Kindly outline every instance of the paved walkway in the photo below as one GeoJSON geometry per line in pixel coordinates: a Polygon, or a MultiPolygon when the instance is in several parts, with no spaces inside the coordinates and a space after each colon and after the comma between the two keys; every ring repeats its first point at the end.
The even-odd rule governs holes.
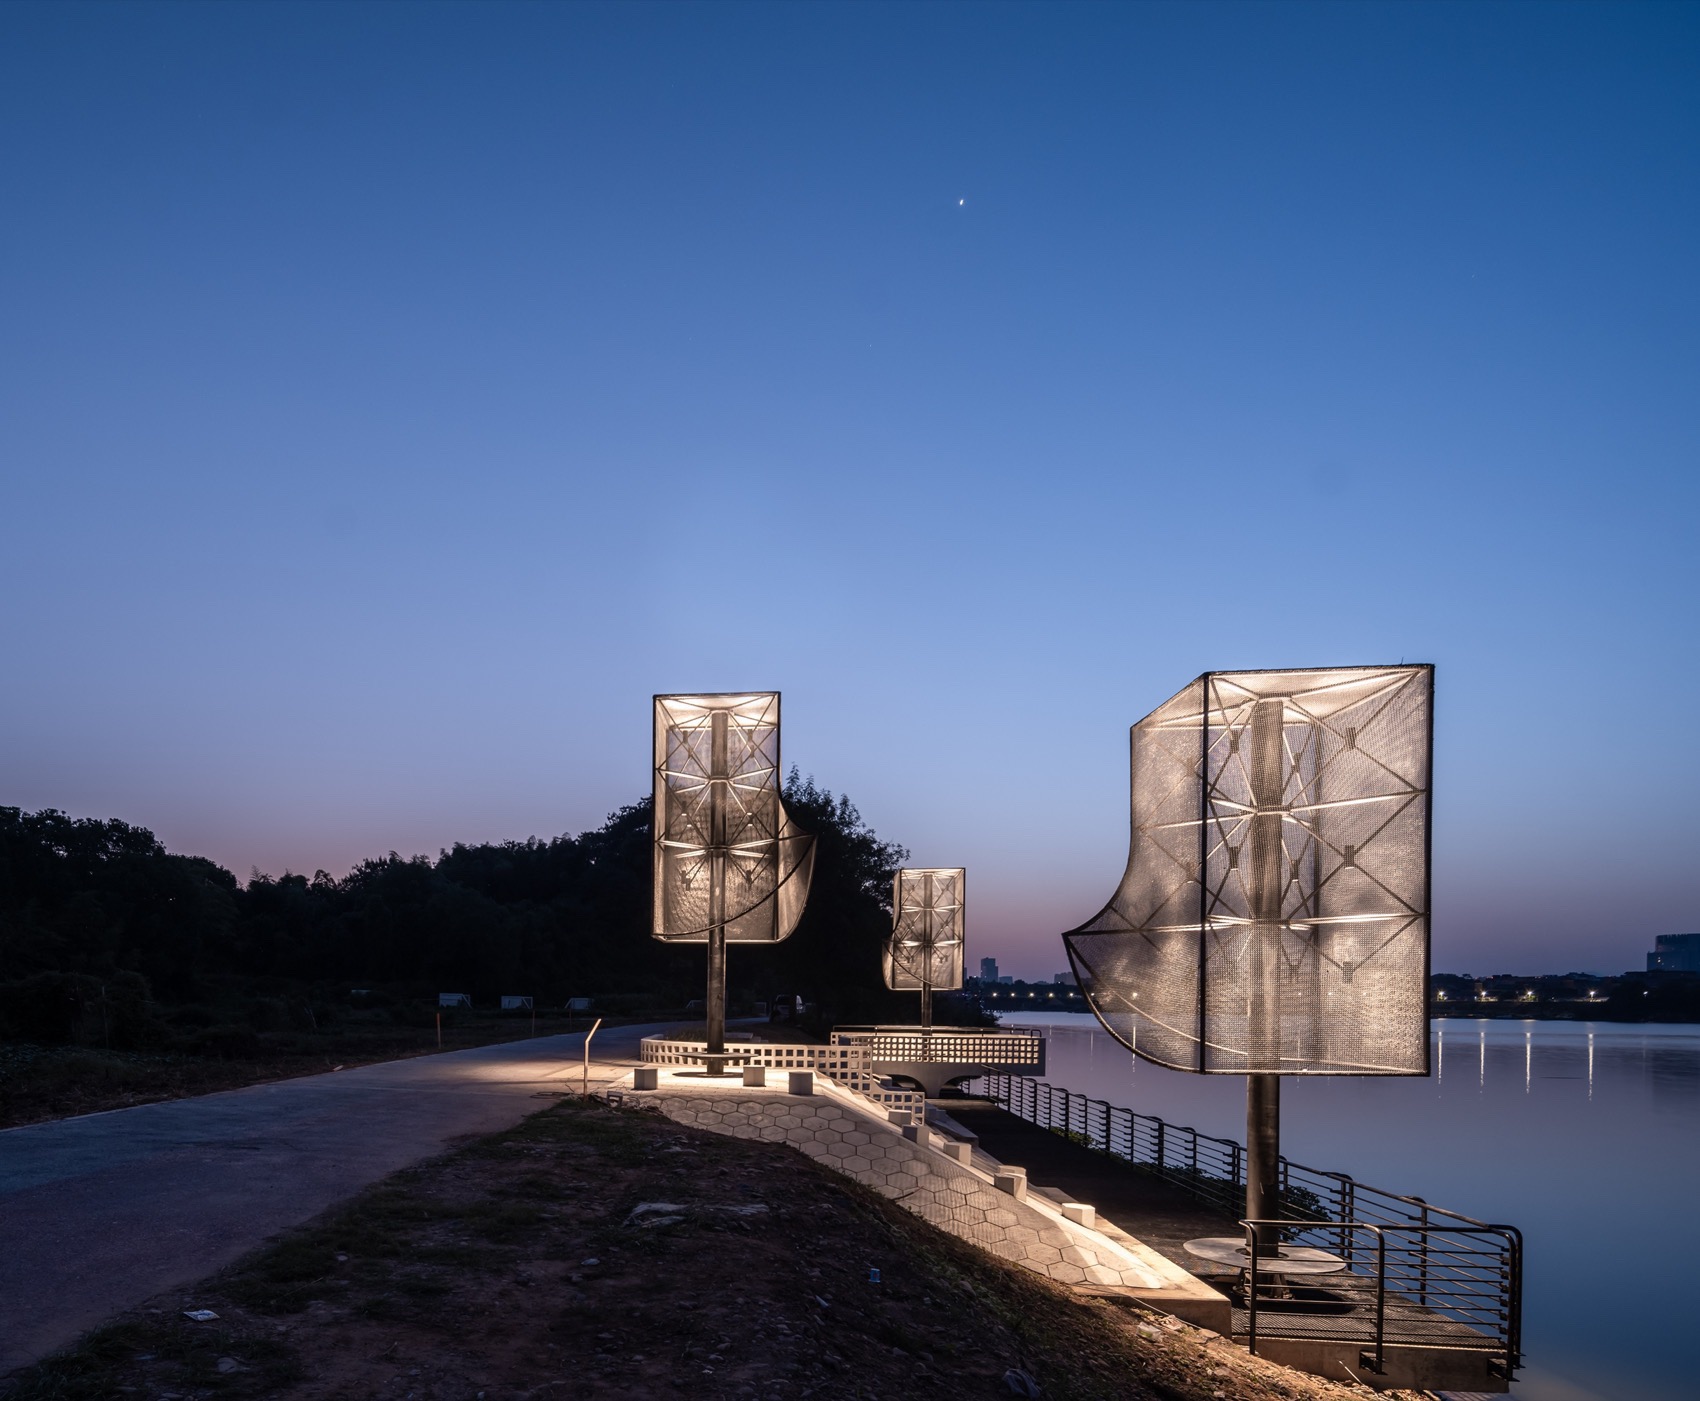
{"type": "MultiPolygon", "coordinates": [[[[504,1130],[543,1105],[538,1097],[580,1088],[584,1036],[580,1032],[423,1057],[0,1131],[0,1375],[53,1352],[104,1321],[165,1289],[194,1282],[390,1173],[442,1152],[460,1139],[504,1130]]],[[[662,1026],[603,1028],[593,1039],[592,1089],[627,1073],[641,1038],[662,1026]]]]}

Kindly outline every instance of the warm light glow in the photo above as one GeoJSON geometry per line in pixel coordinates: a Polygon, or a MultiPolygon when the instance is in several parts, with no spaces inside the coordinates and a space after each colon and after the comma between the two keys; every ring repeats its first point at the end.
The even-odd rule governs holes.
{"type": "Polygon", "coordinates": [[[948,990],[962,987],[964,979],[965,917],[965,870],[961,868],[906,868],[896,871],[893,886],[893,930],[884,950],[883,969],[887,987],[897,991],[948,990]]]}
{"type": "Polygon", "coordinates": [[[1140,1057],[1176,1069],[1213,1073],[1423,1074],[1427,1067],[1428,874],[1432,667],[1402,666],[1205,674],[1138,723],[1132,730],[1132,843],[1127,871],[1114,898],[1098,915],[1065,937],[1084,998],[1106,1027],[1140,1057]]]}
{"type": "Polygon", "coordinates": [[[727,943],[774,943],[789,937],[801,915],[812,874],[814,842],[793,824],[780,797],[780,697],[776,692],[717,695],[656,696],[654,702],[653,936],[669,942],[707,942],[711,928],[724,925],[727,943]]]}

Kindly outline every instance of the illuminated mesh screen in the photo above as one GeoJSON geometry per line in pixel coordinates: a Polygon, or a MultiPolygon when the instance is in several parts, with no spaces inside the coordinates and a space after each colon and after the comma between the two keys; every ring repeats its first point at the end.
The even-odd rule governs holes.
{"type": "Polygon", "coordinates": [[[894,926],[884,954],[884,974],[887,988],[900,991],[920,990],[925,986],[945,990],[961,988],[964,974],[965,870],[961,868],[901,869],[895,875],[893,898],[894,926]]]}
{"type": "Polygon", "coordinates": [[[808,895],[815,841],[792,823],[779,794],[780,697],[776,692],[728,695],[657,696],[654,701],[654,749],[653,936],[669,942],[706,942],[714,925],[724,925],[728,943],[773,943],[787,938],[795,929],[808,895]]]}
{"type": "Polygon", "coordinates": [[[1144,1059],[1176,1069],[1208,1073],[1426,1074],[1432,666],[1207,673],[1134,726],[1131,735],[1132,835],[1128,867],[1114,898],[1097,916],[1064,936],[1081,988],[1105,1027],[1144,1059]]]}

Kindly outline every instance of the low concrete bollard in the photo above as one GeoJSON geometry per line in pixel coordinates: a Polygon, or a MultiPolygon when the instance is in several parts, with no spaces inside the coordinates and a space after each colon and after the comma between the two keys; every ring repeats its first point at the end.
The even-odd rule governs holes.
{"type": "Polygon", "coordinates": [[[905,1109],[888,1109],[888,1122],[894,1125],[902,1127],[910,1125],[914,1120],[912,1111],[905,1109]]]}
{"type": "Polygon", "coordinates": [[[1025,1200],[1028,1187],[1026,1168],[1007,1166],[998,1167],[994,1175],[994,1187],[1009,1194],[1017,1200],[1025,1200]]]}
{"type": "Polygon", "coordinates": [[[791,1070],[789,1074],[789,1094],[803,1096],[813,1096],[814,1072],[807,1070],[791,1070]]]}
{"type": "Polygon", "coordinates": [[[1089,1228],[1096,1228],[1095,1207],[1089,1204],[1077,1203],[1063,1203],[1060,1210],[1067,1221],[1089,1228]]]}
{"type": "Polygon", "coordinates": [[[745,1087],[766,1087],[766,1067],[759,1065],[745,1065],[743,1069],[743,1078],[742,1082],[745,1087]]]}
{"type": "Polygon", "coordinates": [[[638,1066],[633,1073],[633,1090],[654,1090],[658,1088],[658,1067],[652,1066],[638,1066]]]}
{"type": "Polygon", "coordinates": [[[953,1140],[946,1140],[939,1144],[940,1151],[946,1156],[959,1164],[966,1165],[970,1164],[972,1159],[972,1145],[968,1142],[953,1140]]]}
{"type": "Polygon", "coordinates": [[[903,1137],[921,1147],[927,1147],[932,1133],[925,1124],[912,1123],[902,1128],[903,1137]]]}

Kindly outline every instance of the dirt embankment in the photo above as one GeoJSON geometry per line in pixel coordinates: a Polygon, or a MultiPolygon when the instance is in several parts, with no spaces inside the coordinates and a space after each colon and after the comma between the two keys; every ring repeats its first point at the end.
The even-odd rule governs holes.
{"type": "Polygon", "coordinates": [[[685,1129],[651,1112],[564,1100],[514,1129],[399,1175],[193,1290],[160,1298],[63,1355],[13,1378],[8,1401],[80,1401],[115,1397],[413,1401],[689,1397],[784,1401],[794,1398],[1091,1398],[1178,1401],[1344,1401],[1370,1394],[1272,1367],[1212,1336],[1121,1304],[1080,1298],[940,1232],[788,1148],[685,1129]],[[195,1323],[185,1310],[212,1310],[218,1318],[195,1323]]]}

